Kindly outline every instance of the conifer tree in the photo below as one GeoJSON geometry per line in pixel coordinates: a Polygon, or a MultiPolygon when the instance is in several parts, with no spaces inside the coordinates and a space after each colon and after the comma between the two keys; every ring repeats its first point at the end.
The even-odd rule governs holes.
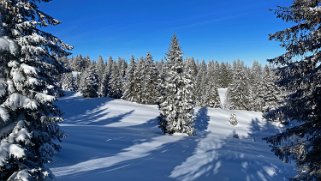
{"type": "Polygon", "coordinates": [[[109,97],[118,99],[122,97],[122,83],[120,71],[118,66],[116,62],[114,62],[112,68],[113,66],[110,79],[109,83],[109,87],[110,89],[108,93],[109,97]]]}
{"type": "Polygon", "coordinates": [[[207,66],[204,60],[203,60],[200,65],[199,68],[198,73],[196,77],[196,85],[197,89],[195,89],[195,93],[196,103],[198,106],[205,106],[206,104],[205,89],[208,81],[207,76],[207,66]]]}
{"type": "Polygon", "coordinates": [[[105,69],[105,64],[103,59],[102,56],[99,56],[98,60],[96,64],[97,75],[98,77],[99,83],[101,83],[104,75],[105,69]]]}
{"type": "Polygon", "coordinates": [[[0,52],[0,65],[2,72],[0,83],[0,133],[4,127],[11,128],[7,136],[1,139],[0,146],[0,180],[53,180],[54,176],[44,164],[50,162],[54,153],[60,149],[58,142],[62,139],[62,134],[57,123],[62,119],[58,117],[59,110],[53,104],[55,97],[49,94],[50,88],[55,87],[54,81],[52,75],[57,75],[63,68],[57,58],[59,58],[70,55],[66,52],[72,48],[59,39],[49,33],[43,31],[43,27],[59,24],[59,21],[46,14],[38,9],[38,3],[48,2],[44,0],[32,1],[34,0],[0,0],[0,38],[6,39],[12,44],[6,53],[0,52]]]}
{"type": "Polygon", "coordinates": [[[135,81],[134,74],[134,73],[136,69],[136,65],[135,58],[132,56],[129,67],[128,67],[126,75],[124,90],[124,94],[123,94],[122,98],[129,101],[134,101],[135,99],[135,89],[136,85],[134,79],[135,81]]]}
{"type": "Polygon", "coordinates": [[[250,106],[249,89],[248,77],[247,77],[245,72],[244,63],[238,60],[237,62],[234,62],[235,71],[233,79],[233,83],[229,86],[227,94],[227,102],[229,105],[230,109],[249,110],[250,110],[250,106]]]}
{"type": "Polygon", "coordinates": [[[157,88],[158,80],[158,74],[152,57],[150,53],[147,53],[147,55],[144,64],[144,73],[142,97],[142,103],[147,104],[155,104],[159,96],[157,88]]]}
{"type": "Polygon", "coordinates": [[[92,65],[89,67],[83,72],[80,85],[80,90],[84,97],[89,97],[93,98],[94,97],[98,97],[98,89],[99,85],[98,78],[96,71],[96,66],[94,65],[92,65]]]}
{"type": "Polygon", "coordinates": [[[278,156],[284,160],[291,158],[295,158],[299,170],[298,175],[294,178],[297,180],[321,180],[321,174],[321,111],[321,54],[321,28],[321,10],[320,1],[294,0],[292,4],[288,7],[280,7],[275,10],[276,17],[295,25],[291,27],[275,33],[270,36],[270,39],[276,40],[281,42],[281,46],[286,49],[286,53],[268,61],[278,66],[276,71],[278,79],[277,83],[281,88],[286,90],[288,94],[283,102],[275,112],[274,110],[267,119],[274,120],[281,114],[283,115],[283,120],[291,122],[293,120],[300,121],[301,123],[275,136],[269,138],[268,141],[273,144],[273,150],[278,156]]]}
{"type": "Polygon", "coordinates": [[[98,94],[100,97],[104,97],[108,96],[111,89],[110,87],[110,83],[109,83],[111,78],[112,68],[112,67],[114,63],[112,57],[109,57],[109,59],[105,67],[102,79],[100,83],[98,94]]]}
{"type": "Polygon", "coordinates": [[[69,91],[74,91],[76,90],[75,81],[73,77],[72,73],[64,73],[63,75],[62,73],[61,80],[61,86],[62,90],[69,91]]]}
{"type": "Polygon", "coordinates": [[[218,92],[218,73],[215,69],[215,65],[214,62],[209,62],[208,64],[207,79],[208,81],[206,86],[205,87],[206,92],[205,93],[205,105],[214,108],[218,108],[221,106],[218,92]]]}
{"type": "Polygon", "coordinates": [[[247,77],[249,78],[250,94],[250,104],[251,110],[258,111],[262,111],[263,107],[263,101],[261,96],[260,95],[260,85],[261,85],[263,81],[262,72],[262,68],[260,64],[256,61],[254,61],[252,66],[247,77]]]}
{"type": "Polygon", "coordinates": [[[166,75],[165,82],[163,82],[164,91],[162,94],[163,98],[160,99],[164,101],[160,104],[160,127],[164,133],[174,134],[175,133],[185,133],[189,135],[192,135],[194,131],[193,127],[194,123],[193,118],[194,106],[194,102],[193,91],[194,85],[192,80],[191,71],[184,70],[184,66],[183,62],[182,53],[176,36],[174,36],[171,43],[171,46],[167,55],[167,59],[168,69],[166,75]]]}
{"type": "Polygon", "coordinates": [[[134,96],[134,102],[141,103],[142,103],[143,99],[143,94],[144,82],[144,64],[145,66],[144,60],[143,58],[139,58],[141,59],[139,60],[136,68],[134,72],[134,84],[135,86],[133,94],[134,96]]]}
{"type": "Polygon", "coordinates": [[[271,113],[278,108],[279,105],[282,104],[283,98],[283,93],[281,89],[274,83],[277,79],[277,78],[275,74],[271,68],[267,66],[266,65],[263,71],[263,79],[260,84],[259,87],[259,96],[262,101],[262,111],[265,112],[265,117],[269,113],[271,113]]]}

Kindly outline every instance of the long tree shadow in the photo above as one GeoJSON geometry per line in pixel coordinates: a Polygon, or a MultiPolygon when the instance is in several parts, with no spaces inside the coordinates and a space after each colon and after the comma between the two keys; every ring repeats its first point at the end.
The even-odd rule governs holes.
{"type": "Polygon", "coordinates": [[[202,109],[201,107],[196,115],[195,122],[195,126],[194,126],[196,131],[196,135],[197,134],[203,135],[206,131],[208,127],[210,119],[210,117],[208,115],[208,108],[206,107],[202,107],[202,109]]]}
{"type": "MultiPolygon", "coordinates": [[[[109,118],[103,119],[98,120],[100,121],[91,121],[91,122],[87,124],[90,125],[105,125],[115,123],[120,121],[124,118],[130,115],[135,111],[133,110],[130,111],[126,113],[122,114],[109,118]]],[[[100,117],[88,117],[92,120],[94,120],[98,118],[100,117]]]]}
{"type": "Polygon", "coordinates": [[[258,119],[252,119],[249,137],[238,138],[233,134],[222,140],[215,140],[214,134],[210,134],[204,139],[208,139],[198,149],[200,154],[190,158],[183,164],[175,168],[170,177],[180,180],[188,181],[199,180],[211,180],[215,179],[220,180],[242,180],[246,181],[267,180],[287,180],[295,174],[295,171],[293,165],[285,164],[279,160],[270,150],[267,144],[262,139],[264,136],[278,132],[278,129],[269,123],[262,124],[258,119]]]}
{"type": "MultiPolygon", "coordinates": [[[[120,128],[108,128],[108,132],[114,130],[108,134],[112,137],[116,135],[124,135],[124,132],[130,135],[125,136],[126,143],[118,141],[116,142],[108,142],[110,148],[105,151],[109,153],[113,152],[113,154],[108,154],[103,157],[99,157],[75,164],[63,167],[53,168],[54,172],[64,180],[90,180],[94,175],[96,180],[112,180],[116,178],[120,180],[166,180],[170,179],[168,176],[174,167],[192,155],[196,146],[200,140],[200,136],[184,137],[161,135],[160,130],[156,131],[148,131],[148,128],[155,128],[159,122],[157,118],[148,121],[144,124],[120,128]],[[111,151],[112,149],[117,147],[118,152],[111,151]],[[126,168],[126,174],[124,174],[123,168],[126,168]],[[110,145],[110,143],[117,144],[119,145],[110,145]],[[121,133],[117,133],[115,132],[121,131],[121,133]],[[125,149],[123,145],[127,146],[125,149]],[[136,174],[138,173],[145,173],[143,174],[136,174]]],[[[206,121],[209,121],[206,108],[205,108],[198,111],[196,118],[196,125],[198,125],[197,131],[203,131],[207,129],[207,125],[206,121]]]]}
{"type": "Polygon", "coordinates": [[[114,100],[110,98],[84,98],[79,96],[75,96],[69,92],[66,97],[59,98],[57,102],[55,102],[55,106],[56,104],[62,111],[65,110],[69,110],[65,112],[62,112],[65,120],[64,123],[75,123],[75,121],[79,120],[80,122],[83,121],[88,120],[88,118],[93,117],[94,115],[98,116],[103,114],[107,114],[105,109],[100,109],[105,106],[103,105],[109,104],[107,103],[114,100]]]}

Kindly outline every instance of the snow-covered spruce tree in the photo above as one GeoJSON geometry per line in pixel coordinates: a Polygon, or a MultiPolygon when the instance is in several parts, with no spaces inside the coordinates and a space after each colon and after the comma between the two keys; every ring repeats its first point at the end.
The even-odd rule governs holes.
{"type": "Polygon", "coordinates": [[[207,79],[208,81],[206,86],[205,87],[206,92],[205,93],[205,105],[214,108],[218,108],[221,106],[218,92],[218,77],[217,79],[218,74],[216,70],[215,71],[215,66],[214,62],[209,62],[208,65],[207,75],[207,79]]]}
{"type": "Polygon", "coordinates": [[[195,81],[196,86],[195,92],[194,92],[196,100],[196,104],[199,106],[206,106],[206,100],[205,93],[208,80],[207,77],[207,66],[204,60],[203,60],[199,66],[198,71],[198,73],[196,77],[196,83],[195,81]]]}
{"type": "Polygon", "coordinates": [[[61,76],[61,89],[67,91],[75,91],[76,89],[75,81],[73,77],[72,73],[63,73],[61,76]]]}
{"type": "Polygon", "coordinates": [[[105,67],[104,74],[103,72],[103,77],[101,81],[99,86],[99,90],[98,93],[100,97],[105,97],[109,95],[110,89],[110,84],[109,84],[111,76],[113,63],[114,63],[112,57],[109,57],[109,59],[105,67]]]}
{"type": "Polygon", "coordinates": [[[262,85],[262,68],[260,64],[256,61],[254,61],[252,66],[248,74],[250,90],[250,104],[251,110],[258,111],[262,111],[263,107],[262,102],[263,104],[263,101],[261,96],[259,96],[260,92],[260,85],[262,85]]]}
{"type": "Polygon", "coordinates": [[[109,89],[108,96],[112,98],[116,98],[117,99],[122,97],[122,79],[120,73],[119,68],[116,62],[113,62],[113,64],[109,84],[109,89]]]}
{"type": "Polygon", "coordinates": [[[171,43],[171,46],[167,55],[167,59],[168,69],[166,73],[166,77],[164,82],[162,83],[164,88],[163,90],[164,92],[160,95],[165,96],[160,99],[165,101],[160,104],[160,121],[159,125],[163,132],[168,134],[181,133],[185,133],[189,135],[192,135],[194,131],[193,127],[194,123],[193,116],[194,108],[194,104],[193,90],[194,86],[191,75],[191,71],[185,71],[182,57],[182,53],[176,36],[174,36],[171,43]]]}
{"type": "Polygon", "coordinates": [[[229,86],[233,81],[233,75],[230,65],[227,63],[221,63],[220,67],[219,65],[220,70],[220,74],[219,78],[220,82],[219,83],[221,87],[225,88],[229,87],[229,86]]]}
{"type": "Polygon", "coordinates": [[[136,64],[135,59],[132,55],[129,66],[127,70],[125,81],[124,88],[124,93],[122,97],[122,99],[128,100],[129,101],[133,101],[135,100],[135,96],[134,91],[135,93],[135,87],[136,85],[134,81],[134,73],[136,69],[136,64]]]}
{"type": "Polygon", "coordinates": [[[12,130],[8,134],[3,135],[0,144],[0,180],[51,180],[55,178],[48,168],[44,167],[46,163],[50,162],[53,155],[60,147],[58,143],[61,139],[62,135],[57,122],[62,120],[58,116],[60,111],[52,104],[56,97],[47,94],[50,88],[54,87],[54,83],[51,76],[59,72],[62,68],[57,58],[70,55],[66,52],[72,48],[54,36],[46,32],[39,28],[59,24],[59,22],[38,9],[37,3],[48,1],[44,0],[0,0],[0,7],[1,31],[0,36],[10,39],[17,48],[16,52],[6,53],[0,52],[0,66],[2,70],[0,82],[0,130],[12,130]]]}
{"type": "Polygon", "coordinates": [[[239,60],[236,62],[234,62],[235,72],[234,71],[233,81],[231,85],[229,86],[227,94],[227,102],[230,109],[249,110],[250,110],[249,88],[248,82],[248,78],[246,75],[245,70],[244,63],[239,60]]]}
{"type": "Polygon", "coordinates": [[[267,139],[273,146],[273,150],[281,159],[286,160],[290,158],[295,158],[298,168],[298,175],[294,178],[297,180],[321,180],[321,100],[321,17],[321,6],[320,1],[294,0],[291,6],[287,7],[280,7],[275,10],[276,16],[281,19],[295,24],[291,27],[271,35],[270,38],[281,42],[281,46],[286,49],[286,53],[268,61],[278,66],[276,71],[278,79],[277,83],[283,89],[288,92],[283,104],[276,110],[269,114],[268,119],[273,120],[281,113],[285,121],[289,121],[296,120],[302,123],[289,129],[282,133],[267,139]]]}
{"type": "Polygon", "coordinates": [[[133,101],[138,103],[142,103],[143,90],[144,84],[144,65],[145,65],[144,60],[143,58],[139,58],[141,59],[139,60],[136,68],[134,72],[134,77],[133,81],[135,86],[134,87],[133,97],[133,101]]]}
{"type": "Polygon", "coordinates": [[[96,64],[97,75],[98,77],[99,83],[101,83],[104,75],[105,69],[105,64],[103,59],[102,56],[99,56],[98,60],[96,64]]]}
{"type": "Polygon", "coordinates": [[[164,87],[162,83],[165,82],[166,77],[166,73],[168,69],[167,63],[164,62],[164,60],[162,60],[157,64],[158,70],[158,83],[157,88],[159,95],[158,99],[157,100],[157,105],[158,105],[166,100],[164,100],[165,96],[165,91],[164,87]]]}
{"type": "Polygon", "coordinates": [[[282,103],[283,97],[283,93],[280,89],[275,83],[276,79],[276,76],[273,71],[269,66],[265,66],[264,70],[263,71],[263,79],[260,84],[259,87],[259,96],[262,101],[262,111],[265,112],[265,116],[269,116],[267,114],[272,112],[278,108],[282,103]]]}
{"type": "Polygon", "coordinates": [[[81,92],[84,97],[89,97],[91,98],[98,97],[98,90],[99,86],[98,77],[96,71],[96,66],[94,65],[92,65],[86,69],[82,74],[81,76],[80,89],[81,92]]]}
{"type": "Polygon", "coordinates": [[[143,85],[144,83],[142,94],[142,103],[147,104],[155,104],[157,101],[157,99],[159,96],[157,88],[158,80],[158,74],[152,57],[150,53],[147,53],[147,55],[144,64],[144,76],[143,85]]]}
{"type": "Polygon", "coordinates": [[[197,71],[197,66],[193,57],[192,58],[188,58],[186,62],[185,61],[185,65],[188,65],[189,69],[191,69],[191,73],[192,77],[196,78],[194,77],[196,77],[198,72],[197,71]]]}

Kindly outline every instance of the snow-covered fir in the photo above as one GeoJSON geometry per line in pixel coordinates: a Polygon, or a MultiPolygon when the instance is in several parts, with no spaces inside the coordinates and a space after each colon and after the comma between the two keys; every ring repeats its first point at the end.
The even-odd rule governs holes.
{"type": "MultiPolygon", "coordinates": [[[[50,170],[44,165],[52,161],[52,157],[60,148],[59,142],[63,136],[57,123],[62,120],[59,116],[59,110],[53,105],[56,83],[55,77],[63,71],[63,67],[60,63],[57,58],[69,55],[68,51],[71,47],[49,33],[43,31],[40,27],[59,24],[59,21],[39,10],[35,1],[27,0],[2,0],[0,3],[0,25],[1,29],[0,46],[1,47],[0,56],[1,75],[0,80],[0,131],[1,135],[0,150],[0,180],[54,180],[54,176],[50,170]]],[[[40,0],[39,2],[48,2],[40,0]]]]}
{"type": "Polygon", "coordinates": [[[194,134],[194,116],[193,118],[194,108],[195,104],[193,95],[194,85],[190,69],[184,69],[184,65],[182,56],[182,52],[177,39],[176,36],[173,36],[170,48],[166,58],[168,63],[167,71],[164,82],[161,83],[164,91],[161,95],[163,97],[161,102],[159,106],[160,108],[160,121],[159,125],[163,132],[171,134],[178,133],[184,133],[190,135],[194,134]]]}

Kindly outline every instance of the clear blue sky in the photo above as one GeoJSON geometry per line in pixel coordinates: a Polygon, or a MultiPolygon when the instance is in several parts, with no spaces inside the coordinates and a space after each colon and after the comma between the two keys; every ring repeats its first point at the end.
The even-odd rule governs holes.
{"type": "Polygon", "coordinates": [[[278,5],[289,5],[289,0],[284,1],[276,0],[225,0],[221,1],[211,0],[54,0],[49,3],[42,4],[41,9],[62,22],[62,24],[47,30],[75,47],[72,51],[74,55],[81,54],[90,56],[95,59],[100,55],[105,57],[109,56],[129,58],[132,54],[136,57],[145,56],[148,51],[152,53],[155,60],[163,58],[168,49],[171,36],[175,33],[178,37],[185,57],[194,57],[198,59],[225,61],[232,61],[236,59],[241,59],[249,63],[256,59],[265,64],[266,58],[272,58],[283,52],[278,42],[268,41],[268,34],[287,27],[285,23],[277,19],[269,9],[273,9],[278,5]]]}

